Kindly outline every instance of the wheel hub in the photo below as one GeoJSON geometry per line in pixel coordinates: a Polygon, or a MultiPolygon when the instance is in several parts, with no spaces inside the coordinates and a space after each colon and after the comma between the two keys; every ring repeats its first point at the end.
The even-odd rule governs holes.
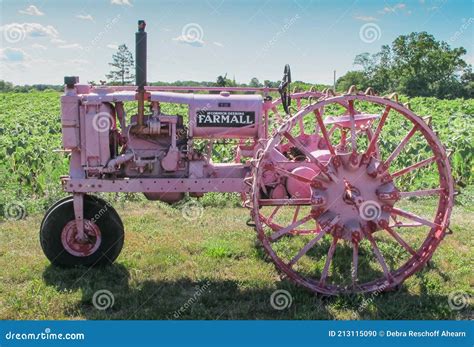
{"type": "Polygon", "coordinates": [[[379,160],[371,158],[368,163],[362,163],[362,155],[354,155],[350,153],[343,153],[331,158],[328,166],[335,169],[331,180],[321,172],[315,178],[319,184],[311,190],[312,215],[322,229],[326,228],[335,237],[351,241],[359,241],[364,238],[366,234],[380,229],[384,224],[389,222],[390,210],[399,198],[398,191],[392,181],[385,182],[381,175],[377,175],[377,169],[381,164],[379,160]]]}
{"type": "Polygon", "coordinates": [[[65,225],[61,234],[61,241],[63,246],[67,252],[75,256],[82,257],[88,256],[97,251],[101,243],[101,234],[97,225],[89,220],[84,220],[84,236],[82,239],[78,234],[75,220],[72,220],[65,225]]]}

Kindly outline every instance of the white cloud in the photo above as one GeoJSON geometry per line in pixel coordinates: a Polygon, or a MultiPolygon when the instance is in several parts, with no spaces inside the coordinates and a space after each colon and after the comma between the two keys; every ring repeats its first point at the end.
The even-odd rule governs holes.
{"type": "Polygon", "coordinates": [[[31,5],[26,8],[26,9],[17,11],[20,12],[18,13],[34,16],[42,16],[45,14],[39,10],[36,6],[32,5],[31,5]]]}
{"type": "Polygon", "coordinates": [[[22,49],[6,47],[7,48],[0,49],[0,60],[8,62],[16,63],[23,62],[27,59],[27,55],[22,49]]]}
{"type": "Polygon", "coordinates": [[[35,49],[39,49],[46,50],[47,48],[46,46],[36,43],[31,46],[31,47],[35,49]]]}
{"type": "Polygon", "coordinates": [[[118,5],[123,5],[132,6],[132,5],[129,0],[111,0],[111,4],[118,5]]]}
{"type": "Polygon", "coordinates": [[[82,59],[73,59],[68,61],[70,62],[68,63],[75,65],[79,65],[88,64],[89,62],[88,60],[82,59]]]}
{"type": "Polygon", "coordinates": [[[109,44],[105,47],[116,50],[118,49],[118,45],[116,44],[111,44],[113,43],[109,44]]]}
{"type": "Polygon", "coordinates": [[[398,3],[391,7],[389,6],[384,7],[384,9],[378,12],[382,14],[395,13],[400,10],[404,10],[406,7],[407,6],[403,3],[398,3]]]}
{"type": "Polygon", "coordinates": [[[219,47],[223,47],[224,45],[222,43],[218,42],[213,42],[213,44],[219,47]]]}
{"type": "Polygon", "coordinates": [[[76,19],[77,18],[84,20],[88,20],[93,21],[93,17],[89,14],[85,15],[81,14],[77,14],[79,15],[76,15],[76,19]]]}
{"type": "Polygon", "coordinates": [[[358,16],[354,16],[355,19],[367,22],[372,22],[377,21],[379,20],[375,17],[371,16],[365,16],[362,15],[358,16]]]}
{"type": "Polygon", "coordinates": [[[52,38],[50,42],[54,44],[65,44],[66,42],[67,41],[60,39],[56,38],[52,38]]]}
{"type": "Polygon", "coordinates": [[[81,50],[84,48],[81,45],[77,43],[73,43],[73,44],[60,45],[59,48],[68,49],[77,49],[81,50]]]}
{"type": "Polygon", "coordinates": [[[52,26],[48,25],[44,26],[44,25],[37,23],[12,23],[1,26],[0,25],[0,29],[3,33],[4,39],[8,42],[18,42],[28,37],[33,38],[44,37],[48,37],[52,39],[56,39],[59,34],[57,30],[52,26]]]}
{"type": "Polygon", "coordinates": [[[179,37],[173,38],[173,40],[183,44],[187,44],[196,47],[201,47],[204,45],[204,41],[196,37],[197,38],[192,37],[194,38],[187,37],[189,36],[180,35],[179,37]]]}

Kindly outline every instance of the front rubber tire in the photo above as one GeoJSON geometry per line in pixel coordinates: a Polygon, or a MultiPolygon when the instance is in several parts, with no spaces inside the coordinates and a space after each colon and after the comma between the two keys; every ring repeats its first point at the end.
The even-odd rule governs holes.
{"type": "Polygon", "coordinates": [[[64,267],[85,266],[94,266],[107,265],[113,263],[120,253],[123,246],[124,238],[124,229],[120,219],[115,211],[110,205],[106,205],[105,200],[94,198],[84,198],[84,220],[93,220],[100,232],[101,241],[97,249],[92,253],[87,255],[79,256],[72,254],[65,248],[61,237],[65,226],[75,219],[73,204],[73,199],[65,199],[52,207],[48,212],[43,220],[40,232],[40,243],[44,253],[51,263],[55,265],[64,267]]]}

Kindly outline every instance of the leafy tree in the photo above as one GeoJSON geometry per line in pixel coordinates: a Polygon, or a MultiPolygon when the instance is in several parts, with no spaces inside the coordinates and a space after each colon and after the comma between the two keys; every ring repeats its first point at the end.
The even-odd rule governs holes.
{"type": "Polygon", "coordinates": [[[216,82],[216,86],[220,87],[224,87],[227,86],[227,72],[224,76],[220,75],[217,77],[216,82]]]}
{"type": "MultiPolygon", "coordinates": [[[[235,81],[235,78],[232,80],[228,78],[227,77],[227,73],[223,76],[221,75],[217,77],[216,81],[214,85],[214,86],[223,87],[236,87],[237,85],[235,81]]],[[[201,82],[201,85],[206,84],[208,82],[201,82]]]]}
{"type": "Polygon", "coordinates": [[[369,85],[369,81],[366,75],[363,71],[349,71],[344,75],[339,78],[336,83],[336,88],[338,91],[345,92],[354,84],[358,90],[365,90],[369,85]]]}
{"type": "Polygon", "coordinates": [[[472,70],[472,66],[469,65],[465,70],[461,77],[461,83],[463,87],[463,89],[462,96],[466,98],[470,99],[474,98],[474,73],[472,70]]]}
{"type": "Polygon", "coordinates": [[[3,81],[5,80],[0,80],[0,92],[8,92],[12,90],[13,90],[13,84],[11,82],[3,81]]]}
{"type": "Polygon", "coordinates": [[[112,55],[113,62],[108,64],[112,66],[112,70],[105,76],[114,84],[118,84],[123,85],[131,83],[135,77],[133,72],[134,66],[134,59],[132,54],[126,45],[124,43],[118,47],[118,52],[112,55]]]}
{"type": "MultiPolygon", "coordinates": [[[[462,96],[467,92],[463,87],[464,81],[460,78],[462,71],[469,67],[461,57],[467,53],[463,47],[451,48],[445,41],[437,41],[434,36],[424,32],[414,33],[407,35],[402,35],[395,39],[390,46],[383,45],[381,51],[373,55],[366,53],[359,55],[355,58],[354,64],[362,67],[363,72],[370,83],[380,94],[395,90],[409,96],[434,96],[440,98],[452,98],[462,96]]],[[[469,81],[469,73],[465,76],[469,81]]]]}
{"type": "Polygon", "coordinates": [[[265,87],[274,88],[278,88],[278,87],[280,83],[280,81],[276,81],[264,80],[263,86],[264,85],[265,87]]]}
{"type": "Polygon", "coordinates": [[[262,86],[259,81],[255,76],[254,78],[252,78],[249,84],[249,87],[256,88],[260,87],[262,86]]]}

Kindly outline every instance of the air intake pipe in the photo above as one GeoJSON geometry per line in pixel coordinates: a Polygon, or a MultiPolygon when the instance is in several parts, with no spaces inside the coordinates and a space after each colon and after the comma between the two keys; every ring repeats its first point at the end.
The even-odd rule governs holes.
{"type": "Polygon", "coordinates": [[[137,123],[138,127],[144,126],[144,113],[145,91],[145,87],[147,83],[147,74],[146,70],[147,66],[147,34],[145,31],[146,24],[144,20],[138,20],[138,30],[135,36],[135,46],[136,68],[135,74],[136,78],[136,82],[138,95],[138,106],[137,123]]]}

